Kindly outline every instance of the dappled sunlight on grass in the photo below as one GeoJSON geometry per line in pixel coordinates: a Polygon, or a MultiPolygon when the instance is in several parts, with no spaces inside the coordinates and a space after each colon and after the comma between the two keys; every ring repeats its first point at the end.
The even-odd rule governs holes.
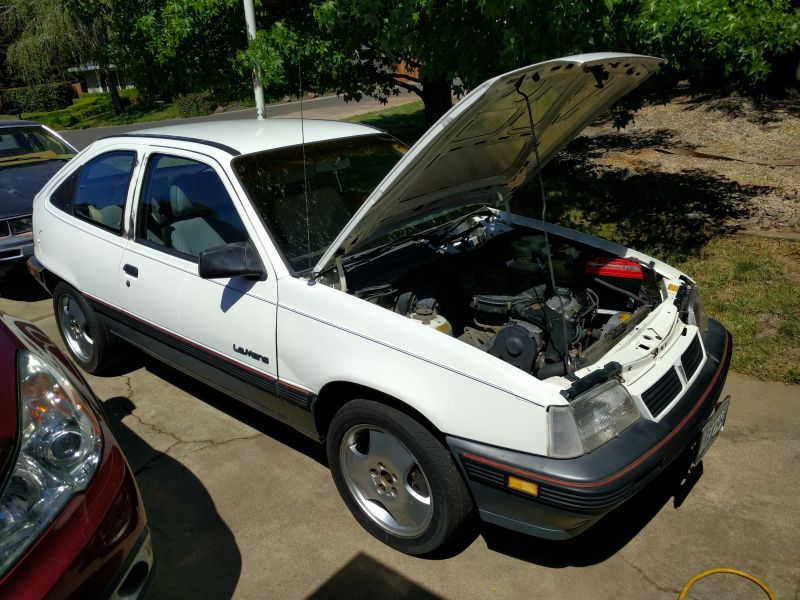
{"type": "Polygon", "coordinates": [[[675,265],[688,273],[700,283],[708,314],[719,320],[732,332],[734,340],[733,369],[757,377],[792,383],[800,383],[800,276],[795,268],[800,262],[800,242],[764,238],[747,235],[739,235],[714,239],[695,257],[675,265]]]}

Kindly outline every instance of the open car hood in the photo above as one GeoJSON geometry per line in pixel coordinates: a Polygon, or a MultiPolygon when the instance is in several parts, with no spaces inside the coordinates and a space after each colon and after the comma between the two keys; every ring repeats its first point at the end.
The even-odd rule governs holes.
{"type": "Polygon", "coordinates": [[[594,118],[640,84],[657,70],[661,59],[648,56],[618,53],[594,53],[565,57],[524,67],[488,80],[473,90],[444,115],[404,156],[370,195],[322,256],[313,271],[321,272],[338,256],[352,253],[368,242],[396,228],[449,208],[496,202],[507,198],[537,173],[526,96],[529,100],[538,145],[540,164],[544,165],[594,118]]]}

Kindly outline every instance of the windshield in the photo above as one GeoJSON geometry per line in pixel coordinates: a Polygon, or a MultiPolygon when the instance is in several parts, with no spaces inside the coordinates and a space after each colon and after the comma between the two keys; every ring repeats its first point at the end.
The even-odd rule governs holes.
{"type": "Polygon", "coordinates": [[[0,128],[0,164],[7,167],[9,163],[19,163],[55,159],[68,159],[75,155],[75,151],[49,132],[39,126],[0,128]]]}
{"type": "Polygon", "coordinates": [[[340,139],[266,151],[237,157],[232,162],[236,174],[291,268],[297,273],[311,268],[370,194],[407,150],[404,145],[387,135],[381,134],[340,139]]]}

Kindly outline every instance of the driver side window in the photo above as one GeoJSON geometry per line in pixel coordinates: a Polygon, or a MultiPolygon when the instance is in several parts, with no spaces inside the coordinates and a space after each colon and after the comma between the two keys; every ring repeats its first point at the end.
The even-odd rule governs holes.
{"type": "Polygon", "coordinates": [[[141,242],[195,261],[202,250],[230,243],[248,241],[248,235],[238,213],[217,173],[208,165],[191,159],[161,154],[150,157],[137,215],[136,239],[141,242]]]}

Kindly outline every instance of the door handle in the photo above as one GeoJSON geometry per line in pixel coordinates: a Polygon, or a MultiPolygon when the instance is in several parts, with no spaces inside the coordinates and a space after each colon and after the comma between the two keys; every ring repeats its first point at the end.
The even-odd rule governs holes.
{"type": "Polygon", "coordinates": [[[123,271],[130,276],[135,278],[138,277],[138,268],[134,266],[129,264],[125,264],[123,268],[123,271]]]}

